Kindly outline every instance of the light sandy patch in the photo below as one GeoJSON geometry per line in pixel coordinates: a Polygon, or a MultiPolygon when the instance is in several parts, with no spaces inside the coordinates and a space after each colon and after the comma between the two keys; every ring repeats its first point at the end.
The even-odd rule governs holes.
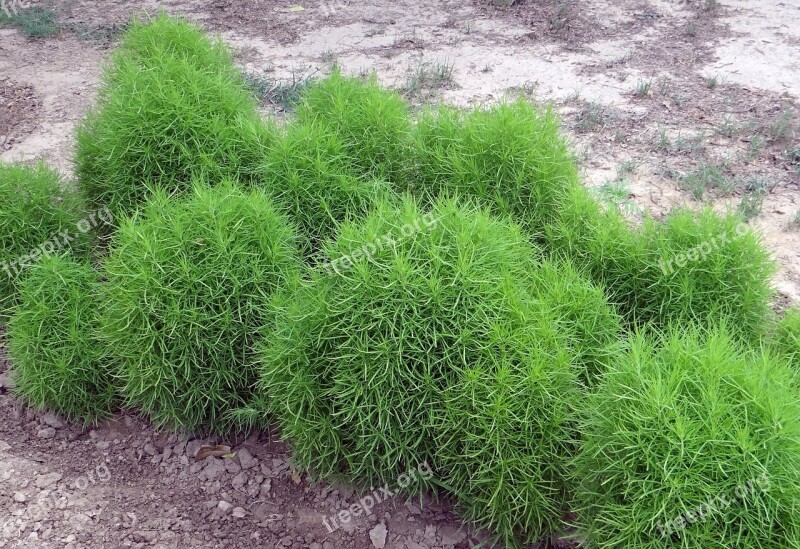
{"type": "Polygon", "coordinates": [[[728,20],[734,33],[727,37],[721,37],[716,49],[718,60],[705,68],[702,73],[707,76],[719,75],[741,85],[783,93],[789,93],[800,99],[800,3],[793,1],[773,1],[754,2],[750,0],[725,0],[724,4],[735,10],[728,20]]]}

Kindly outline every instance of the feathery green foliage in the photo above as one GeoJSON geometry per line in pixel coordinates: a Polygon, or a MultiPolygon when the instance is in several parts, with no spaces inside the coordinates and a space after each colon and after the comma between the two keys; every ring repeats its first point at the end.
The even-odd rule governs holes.
{"type": "Polygon", "coordinates": [[[290,125],[267,156],[261,183],[291,215],[305,238],[310,249],[317,250],[322,240],[334,237],[339,224],[347,220],[352,220],[367,214],[379,198],[391,194],[391,186],[379,180],[361,180],[351,173],[347,154],[338,136],[329,129],[312,123],[290,125]]]}
{"type": "Polygon", "coordinates": [[[619,351],[619,343],[623,333],[623,322],[615,307],[609,301],[603,289],[593,283],[569,261],[562,259],[549,259],[542,262],[537,270],[529,273],[527,279],[531,284],[533,295],[557,323],[560,334],[565,338],[572,352],[574,364],[580,367],[581,378],[588,385],[593,385],[619,351]]]}
{"type": "Polygon", "coordinates": [[[49,408],[71,420],[91,424],[111,415],[117,402],[115,384],[107,365],[104,345],[98,334],[97,299],[98,274],[88,265],[79,263],[67,255],[54,255],[42,259],[30,268],[30,272],[20,286],[20,302],[7,326],[15,383],[15,391],[29,403],[40,409],[49,408]]]}
{"type": "MultiPolygon", "coordinates": [[[[554,308],[545,300],[562,298],[572,280],[582,303],[600,307],[601,297],[573,269],[556,281],[558,263],[539,268],[536,251],[518,226],[498,220],[486,212],[450,199],[438,201],[428,214],[408,197],[399,205],[383,202],[363,222],[344,224],[337,239],[323,248],[331,262],[318,267],[293,295],[285,296],[281,316],[266,332],[260,392],[268,410],[279,419],[283,435],[291,441],[297,463],[323,477],[340,477],[368,487],[392,482],[400,473],[423,462],[436,464],[441,483],[455,491],[468,518],[495,530],[508,544],[537,539],[559,523],[564,499],[563,465],[573,437],[571,408],[578,398],[579,363],[592,364],[591,351],[579,357],[576,325],[597,312],[554,308]]],[[[604,322],[586,321],[581,330],[604,322]]],[[[609,318],[616,318],[604,302],[609,318]]]]}
{"type": "Polygon", "coordinates": [[[191,191],[192,179],[199,177],[213,183],[229,176],[249,183],[259,175],[259,166],[274,139],[274,129],[258,117],[253,98],[245,88],[242,73],[234,68],[229,53],[221,43],[213,43],[188,24],[162,16],[150,24],[134,23],[104,74],[98,105],[77,131],[76,171],[80,184],[91,204],[97,207],[107,206],[116,217],[132,212],[156,189],[165,189],[170,195],[191,191]]]}
{"type": "Polygon", "coordinates": [[[580,452],[573,465],[578,520],[592,548],[679,548],[736,547],[781,548],[800,547],[800,403],[792,386],[794,374],[772,355],[741,347],[723,326],[704,333],[698,329],[674,329],[660,340],[649,340],[641,336],[633,338],[628,352],[615,361],[586,403],[580,452]]]}
{"type": "Polygon", "coordinates": [[[414,129],[413,142],[415,174],[411,181],[411,190],[418,194],[435,194],[444,193],[472,196],[491,206],[495,213],[510,215],[534,236],[540,236],[544,226],[555,219],[568,191],[578,185],[577,172],[565,141],[560,135],[558,122],[551,109],[541,111],[521,99],[512,103],[504,103],[489,109],[476,109],[470,112],[445,107],[425,112],[414,129]]]}
{"type": "Polygon", "coordinates": [[[589,272],[593,279],[605,287],[612,302],[619,303],[622,312],[631,325],[660,327],[694,321],[704,325],[721,317],[730,317],[732,326],[745,338],[754,339],[761,334],[768,312],[774,263],[757,234],[752,231],[735,215],[719,215],[709,208],[696,213],[683,209],[674,211],[662,222],[647,218],[641,227],[633,228],[615,211],[606,211],[583,189],[576,189],[565,203],[559,220],[548,228],[548,246],[589,272]]]}
{"type": "Polygon", "coordinates": [[[453,490],[465,520],[492,531],[496,540],[507,548],[527,547],[558,530],[567,499],[566,460],[573,453],[574,405],[581,396],[576,390],[575,370],[570,364],[570,353],[561,345],[560,338],[548,315],[539,310],[536,314],[525,313],[526,327],[513,330],[495,328],[498,333],[492,335],[493,348],[500,356],[491,362],[459,365],[459,379],[444,391],[445,406],[434,421],[441,426],[435,430],[437,451],[434,462],[443,484],[453,490]]]}
{"type": "Polygon", "coordinates": [[[243,192],[227,181],[213,188],[199,184],[192,195],[181,201],[170,201],[164,192],[156,193],[141,215],[123,221],[113,241],[112,251],[106,262],[107,283],[103,329],[119,367],[125,398],[149,413],[157,425],[170,425],[187,430],[224,430],[230,427],[224,416],[228,410],[245,405],[257,376],[253,346],[259,329],[272,318],[271,295],[299,270],[294,229],[262,191],[243,192]]]}
{"type": "Polygon", "coordinates": [[[795,368],[800,372],[800,307],[796,307],[786,310],[778,325],[776,332],[771,342],[775,350],[782,356],[786,357],[795,368]]]}
{"type": "Polygon", "coordinates": [[[0,317],[7,316],[10,307],[17,303],[17,285],[29,267],[42,257],[58,250],[71,249],[76,256],[85,253],[88,248],[88,236],[77,228],[81,218],[83,205],[79,195],[65,186],[57,173],[41,163],[33,167],[17,164],[0,164],[0,317]]]}
{"type": "Polygon", "coordinates": [[[406,154],[411,126],[407,104],[398,94],[382,89],[374,78],[367,80],[342,76],[337,69],[331,76],[310,86],[304,94],[297,111],[298,120],[304,124],[313,123],[326,129],[338,137],[347,155],[347,160],[355,174],[368,179],[375,178],[396,182],[403,179],[406,168],[406,154]]]}

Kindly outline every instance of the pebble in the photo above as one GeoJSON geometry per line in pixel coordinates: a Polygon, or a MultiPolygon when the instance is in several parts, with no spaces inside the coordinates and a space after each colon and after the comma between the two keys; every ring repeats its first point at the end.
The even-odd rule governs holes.
{"type": "Polygon", "coordinates": [[[240,471],[232,480],[232,485],[235,490],[240,490],[247,484],[248,480],[247,474],[244,471],[240,471]]]}
{"type": "Polygon", "coordinates": [[[62,475],[58,473],[54,472],[38,476],[35,482],[36,487],[42,489],[47,488],[51,486],[62,479],[62,475]]]}
{"type": "Polygon", "coordinates": [[[261,485],[259,493],[259,497],[262,498],[266,498],[269,496],[271,489],[271,479],[266,479],[261,485]]]}
{"type": "Polygon", "coordinates": [[[13,496],[14,501],[19,502],[21,503],[26,501],[27,500],[26,496],[23,493],[19,492],[15,492],[13,496]]]}
{"type": "Polygon", "coordinates": [[[37,436],[40,438],[47,439],[55,437],[56,431],[54,428],[50,427],[40,429],[37,433],[37,436]]]}
{"type": "Polygon", "coordinates": [[[254,458],[247,448],[243,448],[237,452],[237,454],[241,467],[246,470],[255,467],[259,464],[258,459],[254,458]]]}
{"type": "Polygon", "coordinates": [[[380,523],[370,530],[369,535],[371,541],[374,547],[378,549],[382,549],[386,546],[387,529],[384,523],[380,523]]]}
{"type": "Polygon", "coordinates": [[[46,412],[41,418],[42,423],[53,428],[58,429],[64,427],[64,423],[57,415],[52,412],[46,412]]]}
{"type": "Polygon", "coordinates": [[[223,513],[225,513],[232,508],[232,504],[224,500],[220,500],[217,506],[223,513]]]}
{"type": "Polygon", "coordinates": [[[234,517],[238,518],[242,518],[246,516],[246,512],[244,508],[240,507],[235,507],[232,513],[234,517]]]}

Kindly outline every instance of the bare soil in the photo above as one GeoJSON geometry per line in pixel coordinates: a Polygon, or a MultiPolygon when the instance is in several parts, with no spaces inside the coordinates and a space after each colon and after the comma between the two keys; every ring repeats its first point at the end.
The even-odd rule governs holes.
{"type": "MultiPolygon", "coordinates": [[[[29,40],[16,29],[0,27],[0,159],[7,161],[43,159],[71,177],[75,126],[92,106],[104,62],[119,31],[132,15],[163,9],[187,16],[234,47],[238,63],[248,72],[278,83],[328,72],[334,61],[351,74],[374,72],[383,84],[402,90],[415,106],[440,101],[461,105],[486,104],[519,94],[554,105],[561,114],[587,184],[636,219],[647,213],[659,217],[678,204],[734,209],[749,203],[752,221],[781,266],[775,281],[780,306],[800,300],[800,6],[789,0],[543,0],[529,3],[498,0],[445,1],[381,0],[366,3],[342,0],[170,0],[166,2],[79,0],[49,4],[59,15],[63,30],[57,37],[29,40]],[[432,86],[410,86],[419,67],[453,66],[452,76],[432,86]]],[[[193,439],[156,431],[139,418],[127,414],[90,430],[67,424],[52,415],[27,411],[8,391],[7,365],[0,357],[0,485],[0,547],[285,547],[318,549],[386,547],[396,549],[471,547],[483,536],[461,525],[450,503],[391,498],[331,533],[323,521],[364,497],[346,487],[317,483],[292,471],[287,447],[268,432],[242,440],[193,439]],[[221,442],[231,446],[235,457],[194,460],[200,445],[221,442]]]]}

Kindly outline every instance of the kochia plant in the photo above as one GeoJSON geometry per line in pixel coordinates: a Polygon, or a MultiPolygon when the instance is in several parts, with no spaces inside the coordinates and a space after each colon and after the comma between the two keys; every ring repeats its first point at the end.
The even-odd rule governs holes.
{"type": "Polygon", "coordinates": [[[573,465],[578,521],[592,548],[727,547],[786,548],[800,545],[800,420],[800,403],[792,383],[796,374],[773,356],[743,347],[723,328],[712,328],[707,334],[696,328],[676,328],[659,340],[635,336],[627,353],[611,365],[596,390],[587,400],[581,430],[581,451],[573,465]]]}
{"type": "Polygon", "coordinates": [[[122,222],[104,267],[108,281],[105,291],[104,334],[110,345],[127,400],[146,411],[158,425],[166,424],[186,430],[225,430],[231,427],[223,415],[248,401],[256,375],[253,347],[259,328],[272,319],[271,296],[295,275],[299,267],[294,230],[269,197],[260,191],[244,192],[224,181],[213,189],[198,184],[193,194],[181,201],[170,201],[165,193],[157,193],[140,215],[122,222]]]}
{"type": "Polygon", "coordinates": [[[49,408],[69,419],[91,424],[111,414],[117,402],[115,385],[108,363],[104,345],[98,334],[98,275],[90,266],[76,261],[67,255],[54,255],[42,259],[30,268],[30,272],[21,285],[20,300],[9,323],[8,333],[16,392],[26,401],[40,409],[49,408]]]}
{"type": "Polygon", "coordinates": [[[133,212],[157,188],[171,195],[191,191],[193,178],[203,178],[212,183],[228,177],[251,183],[258,175],[260,163],[274,139],[272,127],[260,119],[255,109],[255,101],[244,87],[242,74],[234,68],[230,55],[221,43],[213,43],[187,24],[163,16],[148,24],[134,23],[104,74],[98,104],[78,130],[77,140],[76,170],[81,188],[94,207],[108,207],[116,217],[133,212]]]}
{"type": "Polygon", "coordinates": [[[539,539],[559,523],[566,493],[563,465],[573,442],[572,408],[579,398],[579,377],[585,367],[593,372],[606,360],[601,349],[587,350],[591,340],[581,340],[586,330],[597,329],[596,341],[613,339],[620,324],[600,294],[571,268],[559,277],[559,263],[539,264],[536,250],[518,226],[496,218],[472,204],[448,199],[436,202],[428,213],[407,197],[401,204],[381,203],[364,221],[344,224],[337,239],[322,248],[330,261],[317,268],[306,283],[284,298],[281,316],[264,333],[260,395],[281,425],[283,436],[291,440],[296,462],[323,477],[342,477],[366,487],[387,483],[413,465],[425,462],[435,464],[433,483],[452,488],[467,515],[511,545],[539,539]],[[555,303],[574,293],[580,296],[576,304],[555,303]]]}
{"type": "Polygon", "coordinates": [[[22,280],[30,267],[42,258],[59,251],[71,251],[77,256],[85,254],[88,248],[88,231],[79,230],[83,205],[79,195],[62,181],[58,173],[41,163],[31,167],[20,164],[0,164],[0,317],[7,316],[10,308],[18,301],[17,292],[18,283],[22,280]]]}
{"type": "Polygon", "coordinates": [[[378,178],[394,182],[401,179],[407,168],[406,150],[411,126],[407,105],[398,94],[382,89],[373,78],[369,80],[345,77],[337,70],[328,78],[312,85],[305,93],[297,110],[298,120],[304,124],[316,124],[337,136],[344,147],[348,164],[356,175],[369,179],[378,178]]]}

